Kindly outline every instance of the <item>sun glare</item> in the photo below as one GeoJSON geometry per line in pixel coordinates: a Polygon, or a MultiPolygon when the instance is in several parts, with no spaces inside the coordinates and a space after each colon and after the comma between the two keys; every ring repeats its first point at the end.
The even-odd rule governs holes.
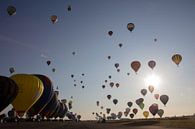
{"type": "Polygon", "coordinates": [[[146,86],[152,85],[153,86],[156,88],[159,88],[159,85],[161,81],[159,77],[160,76],[154,75],[156,74],[152,74],[148,76],[147,76],[145,80],[146,86]]]}

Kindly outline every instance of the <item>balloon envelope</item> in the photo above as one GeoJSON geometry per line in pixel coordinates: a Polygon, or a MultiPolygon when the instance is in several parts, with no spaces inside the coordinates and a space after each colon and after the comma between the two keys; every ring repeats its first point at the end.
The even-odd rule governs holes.
{"type": "Polygon", "coordinates": [[[172,56],[172,60],[178,67],[179,65],[182,60],[182,56],[179,54],[175,54],[172,56]]]}
{"type": "Polygon", "coordinates": [[[149,114],[149,112],[148,111],[144,111],[143,114],[145,118],[148,118],[149,114]]]}
{"type": "Polygon", "coordinates": [[[148,62],[148,66],[152,69],[156,66],[156,62],[152,60],[148,62]]]}
{"type": "Polygon", "coordinates": [[[147,93],[147,90],[145,89],[141,89],[141,93],[144,97],[147,93]]]}
{"type": "Polygon", "coordinates": [[[47,76],[43,75],[37,75],[39,74],[35,75],[33,75],[39,78],[42,82],[44,87],[43,93],[37,102],[30,108],[28,112],[31,116],[36,115],[41,112],[41,109],[42,111],[44,107],[49,103],[52,98],[54,94],[52,82],[51,81],[47,76]]]}
{"type": "Polygon", "coordinates": [[[133,61],[131,64],[132,69],[135,71],[136,74],[141,66],[141,63],[138,61],[133,61]]]}
{"type": "Polygon", "coordinates": [[[160,98],[161,102],[165,105],[166,105],[169,99],[169,96],[167,95],[161,95],[160,98]]]}
{"type": "Polygon", "coordinates": [[[135,27],[136,26],[132,23],[128,23],[127,25],[127,29],[132,32],[135,27]]]}
{"type": "Polygon", "coordinates": [[[17,85],[18,85],[19,89],[18,95],[17,95],[12,104],[16,111],[20,117],[24,115],[24,113],[30,109],[36,102],[41,96],[43,92],[44,88],[42,81],[38,78],[32,75],[24,74],[16,74],[10,77],[10,78],[14,80],[17,85]]]}
{"type": "Polygon", "coordinates": [[[130,108],[133,104],[130,100],[127,104],[130,108]]]}
{"type": "Polygon", "coordinates": [[[58,17],[56,15],[52,15],[50,18],[53,24],[57,22],[58,21],[58,17]]]}
{"type": "Polygon", "coordinates": [[[118,102],[118,100],[117,99],[113,99],[113,103],[116,105],[118,102]]]}
{"type": "Polygon", "coordinates": [[[18,93],[19,89],[16,83],[11,79],[7,77],[1,76],[0,77],[0,112],[6,108],[9,104],[13,102],[13,101],[16,97],[18,93]]]}
{"type": "Polygon", "coordinates": [[[152,93],[154,90],[154,86],[150,85],[148,86],[148,90],[152,93]]]}
{"type": "Polygon", "coordinates": [[[16,13],[16,8],[13,6],[8,6],[7,11],[7,13],[11,16],[15,15],[16,13]]]}
{"type": "Polygon", "coordinates": [[[161,119],[164,113],[164,110],[163,109],[159,109],[157,113],[158,114],[161,119]]]}
{"type": "Polygon", "coordinates": [[[134,108],[133,111],[134,114],[137,114],[138,110],[137,108],[134,108]]]}
{"type": "Polygon", "coordinates": [[[154,117],[157,113],[158,111],[158,104],[155,103],[153,104],[149,107],[149,110],[154,117]]]}

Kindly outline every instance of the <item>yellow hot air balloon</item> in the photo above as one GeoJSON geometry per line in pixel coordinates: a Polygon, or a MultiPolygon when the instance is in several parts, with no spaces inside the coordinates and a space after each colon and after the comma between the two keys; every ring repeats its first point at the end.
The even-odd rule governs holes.
{"type": "Polygon", "coordinates": [[[18,86],[19,90],[18,94],[12,104],[14,108],[20,117],[22,117],[24,114],[26,112],[32,107],[35,102],[39,99],[43,92],[43,84],[41,80],[35,76],[26,74],[16,74],[10,77],[10,78],[15,81],[18,86]]]}
{"type": "Polygon", "coordinates": [[[172,60],[178,67],[179,65],[182,60],[182,56],[179,54],[175,54],[172,56],[172,60]]]}
{"type": "Polygon", "coordinates": [[[149,112],[148,111],[144,111],[143,114],[145,118],[148,118],[149,114],[149,112]]]}

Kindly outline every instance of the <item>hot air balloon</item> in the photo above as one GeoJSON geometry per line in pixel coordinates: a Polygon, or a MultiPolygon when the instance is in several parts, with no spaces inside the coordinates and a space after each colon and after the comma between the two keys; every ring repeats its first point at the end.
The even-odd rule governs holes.
{"type": "Polygon", "coordinates": [[[78,85],[74,84],[74,88],[75,87],[78,85]]]}
{"type": "Polygon", "coordinates": [[[111,59],[111,56],[106,57],[109,59],[111,59]]]}
{"type": "Polygon", "coordinates": [[[154,42],[157,42],[157,38],[154,38],[154,42]]]}
{"type": "Polygon", "coordinates": [[[102,106],[99,108],[103,109],[105,107],[102,106]]]}
{"type": "Polygon", "coordinates": [[[117,117],[118,116],[114,113],[111,113],[111,116],[114,121],[117,117]]]}
{"type": "Polygon", "coordinates": [[[80,81],[81,85],[83,82],[84,81],[80,81]]]}
{"type": "Polygon", "coordinates": [[[159,94],[154,94],[155,99],[158,100],[159,98],[159,94]]]}
{"type": "Polygon", "coordinates": [[[58,17],[56,15],[52,15],[50,18],[50,20],[51,20],[53,24],[57,22],[58,21],[58,17]]]}
{"type": "Polygon", "coordinates": [[[55,98],[49,102],[53,102],[52,103],[48,103],[48,104],[43,110],[43,112],[46,108],[48,111],[49,112],[45,112],[47,113],[43,115],[47,118],[51,118],[54,117],[55,112],[59,110],[59,102],[56,95],[55,93],[53,97],[55,98]]]}
{"type": "Polygon", "coordinates": [[[71,4],[70,6],[69,4],[67,10],[70,11],[72,10],[71,4]]]}
{"type": "Polygon", "coordinates": [[[109,75],[108,78],[111,79],[111,75],[109,75]]]}
{"type": "Polygon", "coordinates": [[[79,120],[80,122],[81,116],[82,115],[77,115],[78,122],[79,120]]]}
{"type": "Polygon", "coordinates": [[[10,77],[10,78],[15,81],[16,84],[18,85],[20,93],[19,91],[18,94],[12,103],[13,106],[20,117],[22,117],[26,111],[28,111],[36,102],[41,96],[43,92],[44,88],[42,81],[37,77],[32,75],[24,74],[16,74],[10,77]]]}
{"type": "Polygon", "coordinates": [[[143,103],[144,99],[142,98],[140,98],[135,101],[138,106],[142,103],[143,103]]]}
{"type": "Polygon", "coordinates": [[[142,109],[142,111],[145,106],[145,104],[143,102],[139,104],[140,109],[142,109]]]}
{"type": "Polygon", "coordinates": [[[113,82],[110,82],[110,86],[111,88],[115,85],[114,84],[113,82]]]}
{"type": "Polygon", "coordinates": [[[82,77],[83,76],[86,74],[82,73],[82,77]]]}
{"type": "Polygon", "coordinates": [[[120,69],[117,69],[117,72],[120,72],[120,69]]]}
{"type": "Polygon", "coordinates": [[[169,99],[168,95],[161,95],[160,98],[161,102],[166,106],[167,103],[169,99]]]}
{"type": "Polygon", "coordinates": [[[130,112],[130,108],[126,108],[125,110],[128,114],[130,112]]]}
{"type": "Polygon", "coordinates": [[[15,71],[14,67],[10,67],[9,70],[10,74],[14,73],[15,71]]]}
{"type": "Polygon", "coordinates": [[[135,27],[136,26],[132,23],[128,23],[127,26],[127,28],[131,33],[135,27]]]}
{"type": "Polygon", "coordinates": [[[49,60],[46,62],[48,66],[51,64],[51,61],[49,60]]]}
{"type": "Polygon", "coordinates": [[[127,73],[128,77],[130,74],[131,73],[127,73]]]}
{"type": "Polygon", "coordinates": [[[11,16],[15,15],[16,13],[16,8],[13,6],[8,6],[7,11],[7,13],[11,16]]]}
{"type": "Polygon", "coordinates": [[[52,68],[52,72],[55,72],[57,70],[54,68],[52,68]]]}
{"type": "Polygon", "coordinates": [[[133,111],[134,114],[137,114],[138,110],[137,108],[134,108],[133,111]]]}
{"type": "Polygon", "coordinates": [[[110,100],[112,96],[111,95],[107,95],[107,98],[110,100]]]}
{"type": "Polygon", "coordinates": [[[106,108],[106,113],[109,114],[111,110],[110,108],[106,108]]]}
{"type": "Polygon", "coordinates": [[[117,116],[119,120],[120,119],[121,119],[123,113],[120,111],[119,111],[117,116]]]}
{"type": "Polygon", "coordinates": [[[117,68],[116,69],[119,67],[119,63],[115,63],[115,65],[113,65],[117,68]]]}
{"type": "Polygon", "coordinates": [[[132,120],[134,118],[134,114],[132,113],[129,115],[132,120]]]}
{"type": "Polygon", "coordinates": [[[82,88],[84,89],[85,87],[83,84],[82,88]]]}
{"type": "Polygon", "coordinates": [[[159,109],[157,113],[158,114],[161,119],[164,113],[164,110],[163,109],[159,109]]]}
{"type": "Polygon", "coordinates": [[[96,100],[96,104],[98,107],[100,102],[98,100],[97,102],[96,100]]]}
{"type": "Polygon", "coordinates": [[[127,105],[130,107],[134,104],[130,101],[126,103],[128,104],[127,105]]]}
{"type": "Polygon", "coordinates": [[[113,32],[114,31],[108,31],[108,35],[111,36],[112,36],[113,32]]]}
{"type": "Polygon", "coordinates": [[[51,81],[47,76],[43,75],[38,75],[38,74],[34,76],[38,77],[42,82],[44,87],[43,93],[36,103],[28,110],[28,114],[31,116],[37,115],[39,113],[43,110],[45,106],[49,103],[52,98],[54,94],[53,87],[53,85],[51,81]]]}
{"type": "Polygon", "coordinates": [[[0,77],[0,112],[6,108],[9,104],[13,102],[13,101],[16,97],[18,93],[19,89],[17,84],[11,79],[7,77],[1,76],[0,77]]]}
{"type": "Polygon", "coordinates": [[[75,55],[76,53],[77,52],[72,52],[72,55],[75,55]]]}
{"type": "Polygon", "coordinates": [[[149,112],[148,111],[144,111],[143,114],[145,118],[148,118],[149,114],[149,112]]]}
{"type": "Polygon", "coordinates": [[[117,45],[121,48],[123,45],[124,44],[120,43],[117,45]]]}
{"type": "Polygon", "coordinates": [[[131,64],[132,69],[135,71],[136,74],[141,66],[141,63],[138,61],[133,61],[131,64]]]}
{"type": "Polygon", "coordinates": [[[175,54],[172,56],[172,60],[178,67],[179,65],[182,60],[182,56],[179,54],[175,54]]]}
{"type": "Polygon", "coordinates": [[[148,90],[152,93],[154,90],[154,86],[150,85],[148,86],[148,90]]]}
{"type": "Polygon", "coordinates": [[[106,80],[103,82],[107,83],[109,81],[106,80]]]}
{"type": "Polygon", "coordinates": [[[145,89],[141,89],[141,93],[144,97],[147,93],[147,90],[145,89]]]}
{"type": "Polygon", "coordinates": [[[158,111],[158,104],[155,103],[153,104],[149,107],[149,110],[154,117],[157,113],[158,111]]]}
{"type": "Polygon", "coordinates": [[[116,105],[118,102],[118,100],[117,99],[113,99],[113,103],[116,105]]]}
{"type": "Polygon", "coordinates": [[[105,87],[105,85],[102,85],[103,90],[105,87]]]}
{"type": "Polygon", "coordinates": [[[152,60],[151,59],[148,63],[148,66],[152,69],[156,66],[156,62],[152,60]]]}
{"type": "Polygon", "coordinates": [[[117,83],[114,85],[118,88],[120,85],[121,84],[117,83]]]}
{"type": "Polygon", "coordinates": [[[68,110],[67,106],[61,102],[60,104],[62,108],[60,111],[59,116],[60,118],[64,118],[68,110]]]}
{"type": "Polygon", "coordinates": [[[124,112],[124,116],[127,117],[129,113],[125,111],[124,112]]]}

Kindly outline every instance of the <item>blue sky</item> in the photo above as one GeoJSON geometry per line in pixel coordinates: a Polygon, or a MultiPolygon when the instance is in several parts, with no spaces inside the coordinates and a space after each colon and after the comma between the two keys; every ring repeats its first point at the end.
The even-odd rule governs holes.
{"type": "MultiPolygon", "coordinates": [[[[195,86],[194,78],[195,74],[195,62],[194,58],[195,52],[195,24],[195,1],[191,0],[150,0],[146,1],[142,0],[97,0],[57,0],[41,0],[33,0],[29,1],[23,0],[2,0],[0,3],[0,54],[1,61],[0,68],[1,75],[10,76],[9,67],[14,67],[17,73],[44,74],[51,78],[55,87],[58,86],[60,91],[59,99],[69,99],[73,96],[73,111],[81,114],[83,119],[95,119],[91,112],[106,112],[95,105],[98,99],[101,106],[112,108],[112,112],[124,111],[127,106],[126,101],[134,101],[140,97],[144,97],[140,94],[140,90],[147,87],[144,80],[148,76],[154,73],[160,77],[161,82],[154,92],[156,93],[169,95],[170,99],[166,107],[163,106],[160,101],[155,101],[151,94],[148,93],[144,98],[146,107],[143,109],[148,111],[148,106],[154,102],[158,103],[160,107],[165,110],[164,116],[169,116],[189,114],[193,114],[195,106],[194,94],[195,86]],[[105,90],[101,87],[109,75],[113,75],[111,81],[120,83],[120,88],[110,88],[107,83],[105,90]],[[178,68],[172,61],[171,58],[174,53],[182,54],[183,59],[178,68]],[[130,63],[135,60],[141,61],[141,67],[137,76],[131,68],[130,63]],[[17,10],[16,15],[9,17],[6,10],[9,5],[15,6],[17,10]],[[106,98],[107,93],[120,100],[116,106],[106,98]],[[156,61],[156,66],[153,71],[148,67],[147,62],[152,59],[156,61]],[[50,15],[58,15],[58,23],[52,24],[50,20],[50,15]],[[127,25],[130,21],[135,24],[135,29],[131,32],[127,30],[127,25]],[[117,73],[114,66],[115,62],[120,64],[120,73],[117,73]],[[71,74],[74,74],[77,81],[77,87],[74,87],[74,79],[70,78],[71,74]],[[85,88],[83,90],[78,82],[84,81],[85,88]],[[68,4],[72,6],[72,11],[68,13],[67,8],[68,4]],[[49,58],[52,61],[50,66],[47,66],[46,62],[49,58]],[[109,30],[113,31],[112,37],[107,34],[109,30]],[[56,73],[52,72],[51,68],[56,68],[56,73]],[[123,44],[122,48],[118,47],[119,42],[123,44]],[[75,56],[71,55],[74,50],[76,52],[75,56]],[[111,60],[106,59],[110,54],[111,60]],[[131,72],[128,77],[126,72],[131,72]],[[86,76],[80,76],[83,72],[86,76]],[[153,42],[156,37],[157,42],[153,42]]],[[[138,118],[142,117],[142,110],[139,110],[138,114],[134,117],[138,118]]],[[[134,107],[138,107],[134,102],[134,107]]]]}

